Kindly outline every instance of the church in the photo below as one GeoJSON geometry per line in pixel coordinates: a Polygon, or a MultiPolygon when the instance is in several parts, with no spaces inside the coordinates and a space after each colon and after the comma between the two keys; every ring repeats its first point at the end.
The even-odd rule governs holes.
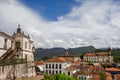
{"type": "Polygon", "coordinates": [[[0,80],[3,80],[9,78],[14,79],[12,78],[17,78],[28,77],[35,76],[34,60],[34,54],[35,50],[33,45],[33,41],[31,40],[29,35],[25,35],[24,32],[23,33],[20,27],[20,26],[19,24],[17,29],[16,32],[14,32],[12,36],[4,32],[1,32],[0,30],[0,80]],[[16,64],[12,65],[14,64],[8,63],[8,64],[4,61],[10,60],[8,61],[12,60],[15,59],[17,61],[16,64]],[[3,61],[4,63],[4,64],[2,63],[3,61]],[[20,73],[17,73],[18,72],[20,73]]]}

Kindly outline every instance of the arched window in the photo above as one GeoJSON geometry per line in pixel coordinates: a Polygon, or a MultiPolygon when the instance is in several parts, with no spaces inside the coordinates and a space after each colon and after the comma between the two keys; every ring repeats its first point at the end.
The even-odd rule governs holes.
{"type": "Polygon", "coordinates": [[[5,37],[4,42],[4,49],[7,49],[7,39],[5,37]]]}

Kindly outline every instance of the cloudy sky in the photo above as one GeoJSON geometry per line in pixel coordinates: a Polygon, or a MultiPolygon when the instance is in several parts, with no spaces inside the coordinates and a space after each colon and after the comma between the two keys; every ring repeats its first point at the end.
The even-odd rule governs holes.
{"type": "Polygon", "coordinates": [[[111,46],[112,47],[120,47],[120,0],[0,0],[0,31],[3,31],[9,34],[13,34],[14,31],[16,31],[17,25],[20,24],[22,29],[26,34],[30,34],[30,35],[34,41],[35,47],[40,47],[47,48],[58,47],[71,48],[75,47],[88,46],[92,45],[98,48],[111,46]]]}

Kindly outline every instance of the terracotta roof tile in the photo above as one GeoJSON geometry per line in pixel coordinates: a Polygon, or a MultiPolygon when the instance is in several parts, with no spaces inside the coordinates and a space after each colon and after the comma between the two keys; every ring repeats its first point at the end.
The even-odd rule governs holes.
{"type": "Polygon", "coordinates": [[[80,61],[74,61],[73,64],[80,64],[80,61]]]}
{"type": "Polygon", "coordinates": [[[113,68],[106,68],[106,71],[120,71],[120,69],[115,68],[111,67],[113,68]]]}
{"type": "Polygon", "coordinates": [[[83,56],[95,56],[95,53],[88,53],[83,56]]]}
{"type": "Polygon", "coordinates": [[[114,74],[115,80],[119,80],[120,78],[120,74],[116,74],[115,76],[114,74]]]}
{"type": "Polygon", "coordinates": [[[107,72],[106,73],[107,79],[105,80],[112,80],[111,74],[107,72]]]}
{"type": "Polygon", "coordinates": [[[98,74],[94,74],[93,77],[94,80],[100,80],[100,76],[98,74]]]}
{"type": "Polygon", "coordinates": [[[41,61],[38,62],[35,62],[36,65],[43,65],[45,63],[41,61]]]}
{"type": "Polygon", "coordinates": [[[79,66],[72,65],[69,67],[68,67],[64,69],[70,70],[79,69],[79,66]]]}
{"type": "Polygon", "coordinates": [[[95,52],[97,53],[94,52],[92,53],[87,53],[83,56],[107,56],[108,54],[108,52],[95,52]]]}
{"type": "Polygon", "coordinates": [[[90,72],[83,70],[81,70],[77,72],[76,71],[75,75],[90,75],[90,72]]]}
{"type": "Polygon", "coordinates": [[[46,62],[70,62],[70,60],[66,58],[60,57],[54,57],[45,61],[46,62]]]}

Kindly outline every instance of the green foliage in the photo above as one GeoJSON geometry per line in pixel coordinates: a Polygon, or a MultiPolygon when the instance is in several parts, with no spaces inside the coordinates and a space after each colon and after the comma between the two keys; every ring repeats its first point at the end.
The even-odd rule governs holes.
{"type": "Polygon", "coordinates": [[[120,56],[115,56],[114,55],[113,60],[115,63],[119,63],[120,61],[120,56]]]}
{"type": "Polygon", "coordinates": [[[106,76],[105,72],[101,72],[99,73],[100,77],[100,80],[106,80],[107,76],[106,76]]]}
{"type": "Polygon", "coordinates": [[[49,76],[50,75],[44,74],[44,79],[47,80],[76,80],[72,77],[61,74],[57,74],[49,76]]]}
{"type": "Polygon", "coordinates": [[[112,53],[114,57],[115,56],[120,56],[120,49],[113,49],[112,53]]]}
{"type": "Polygon", "coordinates": [[[0,65],[4,65],[17,64],[26,62],[26,59],[21,59],[14,58],[10,59],[0,60],[0,65]]]}
{"type": "Polygon", "coordinates": [[[80,58],[83,59],[83,54],[82,55],[81,53],[80,58]]]}

